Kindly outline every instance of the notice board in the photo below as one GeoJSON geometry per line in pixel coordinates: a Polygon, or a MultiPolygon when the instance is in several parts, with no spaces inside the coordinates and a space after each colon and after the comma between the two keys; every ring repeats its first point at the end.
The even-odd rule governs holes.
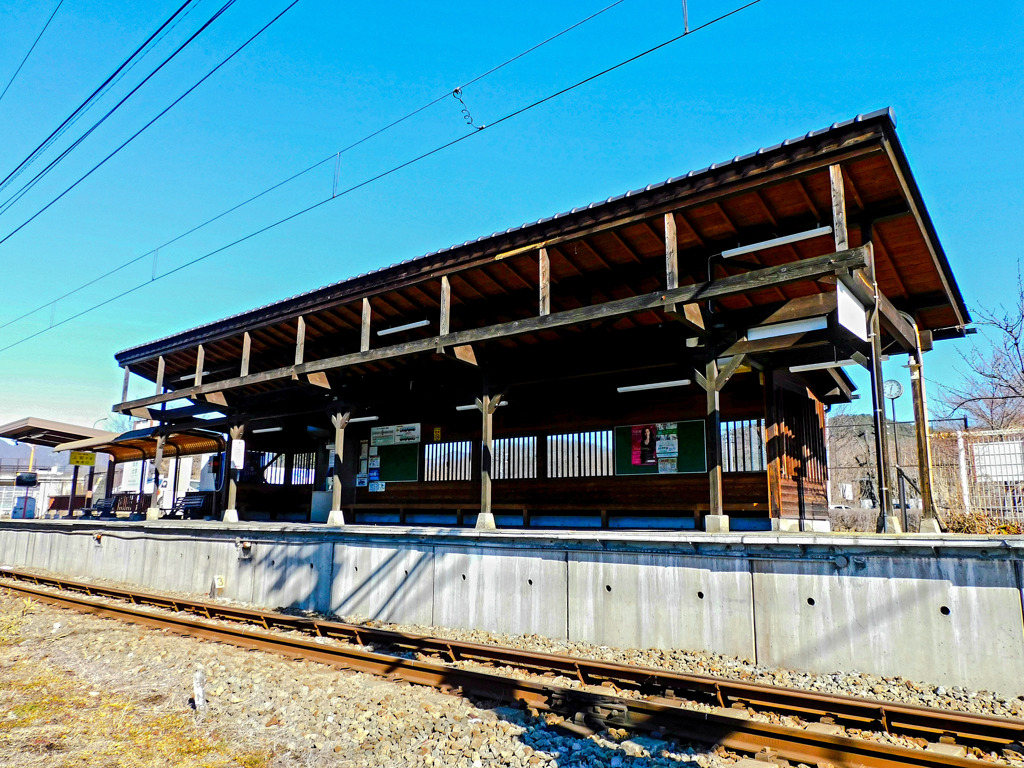
{"type": "Polygon", "coordinates": [[[707,471],[705,425],[703,420],[688,420],[676,422],[664,422],[616,427],[614,432],[615,470],[617,475],[671,474],[702,473],[707,471]]]}
{"type": "Polygon", "coordinates": [[[377,447],[379,458],[379,480],[386,482],[414,482],[418,480],[418,464],[420,444],[399,444],[397,445],[382,445],[377,447]]]}

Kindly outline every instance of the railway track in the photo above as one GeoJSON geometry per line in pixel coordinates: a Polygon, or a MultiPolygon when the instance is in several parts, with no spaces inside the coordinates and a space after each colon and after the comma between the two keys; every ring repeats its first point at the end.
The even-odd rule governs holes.
{"type": "Polygon", "coordinates": [[[1024,741],[1024,722],[748,683],[718,678],[406,634],[388,630],[164,596],[0,569],[0,585],[58,606],[206,639],[318,662],[485,699],[525,705],[538,713],[558,716],[562,728],[581,734],[608,728],[659,732],[677,739],[719,745],[740,753],[840,768],[895,768],[899,766],[979,766],[979,760],[923,749],[913,749],[832,732],[844,728],[925,739],[933,743],[974,747],[991,753],[1024,741]],[[632,693],[628,696],[612,695],[461,668],[457,662],[513,667],[537,676],[567,675],[585,685],[608,686],[632,693]],[[798,728],[745,719],[749,710],[778,713],[825,726],[798,728]],[[687,700],[717,708],[711,713],[685,708],[687,700]],[[324,644],[315,638],[344,640],[350,647],[324,644]],[[147,608],[170,610],[168,615],[154,613],[147,608]],[[118,601],[115,605],[90,598],[118,601]]]}

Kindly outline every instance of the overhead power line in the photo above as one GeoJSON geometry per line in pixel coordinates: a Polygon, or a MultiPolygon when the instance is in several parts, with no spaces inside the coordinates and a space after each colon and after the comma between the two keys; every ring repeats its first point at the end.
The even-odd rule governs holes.
{"type": "MultiPolygon", "coordinates": [[[[227,0],[210,19],[201,25],[199,29],[189,37],[126,95],[112,107],[80,137],[55,158],[17,193],[0,206],[0,215],[7,210],[20,199],[51,170],[83,142],[151,79],[226,12],[237,0],[227,0]]],[[[0,241],[2,243],[37,217],[106,162],[171,108],[202,82],[202,80],[180,97],[154,119],[48,204],[0,241]]],[[[294,0],[293,5],[299,0],[294,0]]]]}
{"type": "MultiPolygon", "coordinates": [[[[456,145],[483,131],[477,130],[460,136],[388,169],[308,206],[152,278],[148,281],[138,284],[17,341],[0,348],[1,353],[75,320],[139,290],[157,281],[168,277],[304,215],[342,197],[456,145]]],[[[763,0],[750,1],[704,23],[630,57],[575,83],[508,113],[489,124],[486,129],[495,127],[563,95],[692,35],[740,13],[760,3],[763,0]]]]}
{"type": "Polygon", "coordinates": [[[194,0],[193,4],[177,15],[169,25],[165,26],[147,43],[142,51],[128,60],[130,62],[113,78],[100,87],[95,95],[54,132],[13,171],[6,182],[0,184],[0,190],[7,187],[32,166],[35,161],[66,133],[110,91],[115,87],[136,67],[181,23],[182,23],[203,0],[194,0]]]}
{"type": "Polygon", "coordinates": [[[65,126],[101,93],[103,89],[117,77],[174,19],[196,0],[186,0],[156,31],[149,36],[145,42],[141,45],[99,86],[69,115],[64,119],[60,125],[23,160],[0,182],[0,188],[3,188],[16,173],[27,164],[31,162],[65,126]]]}
{"type": "Polygon", "coordinates": [[[57,4],[45,23],[17,68],[0,95],[0,102],[2,100],[32,53],[34,49],[50,24],[60,8],[64,0],[58,0],[57,4]]]}
{"type": "Polygon", "coordinates": [[[280,181],[182,233],[162,244],[121,264],[86,282],[0,325],[1,330],[44,309],[52,307],[58,302],[75,294],[141,261],[163,249],[251,203],[277,189],[307,174],[377,136],[450,97],[453,92],[458,92],[509,65],[617,6],[626,0],[616,0],[610,4],[472,78],[451,91],[446,91],[438,97],[352,143],[333,154],[280,181]]]}

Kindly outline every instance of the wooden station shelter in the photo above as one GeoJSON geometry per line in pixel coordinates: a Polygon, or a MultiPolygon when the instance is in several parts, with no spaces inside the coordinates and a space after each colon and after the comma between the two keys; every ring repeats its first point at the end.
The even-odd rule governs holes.
{"type": "MultiPolygon", "coordinates": [[[[862,364],[871,374],[876,433],[884,435],[880,364],[889,355],[909,355],[922,468],[929,463],[922,357],[935,340],[962,336],[970,318],[898,140],[892,113],[884,109],[660,183],[410,260],[123,351],[115,357],[126,373],[123,401],[114,410],[156,420],[163,436],[202,425],[231,435],[227,515],[360,522],[526,525],[725,527],[753,517],[780,529],[816,529],[826,518],[825,408],[854,397],[844,366],[862,364]],[[153,395],[127,400],[130,373],[153,382],[153,395]]],[[[877,439],[882,521],[891,515],[886,441],[877,439]]],[[[922,489],[927,511],[932,511],[926,470],[922,489]]]]}

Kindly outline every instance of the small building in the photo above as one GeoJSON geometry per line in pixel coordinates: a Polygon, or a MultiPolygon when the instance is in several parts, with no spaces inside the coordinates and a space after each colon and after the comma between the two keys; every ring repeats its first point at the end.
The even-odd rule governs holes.
{"type": "MultiPolygon", "coordinates": [[[[963,336],[967,311],[886,109],[621,195],[410,260],[122,351],[115,356],[125,371],[124,397],[114,410],[157,422],[157,461],[163,440],[190,428],[218,429],[230,435],[224,518],[407,524],[707,528],[763,527],[816,529],[826,525],[825,409],[854,397],[847,364],[870,369],[874,403],[881,403],[881,362],[886,355],[909,355],[919,424],[926,423],[922,354],[937,340],[963,336]],[[152,382],[153,395],[127,400],[131,374],[152,382]]],[[[919,429],[918,450],[927,466],[927,430],[919,429]]],[[[889,461],[883,440],[878,451],[882,479],[889,461]]],[[[882,488],[882,507],[892,515],[888,488],[882,488]]]]}

